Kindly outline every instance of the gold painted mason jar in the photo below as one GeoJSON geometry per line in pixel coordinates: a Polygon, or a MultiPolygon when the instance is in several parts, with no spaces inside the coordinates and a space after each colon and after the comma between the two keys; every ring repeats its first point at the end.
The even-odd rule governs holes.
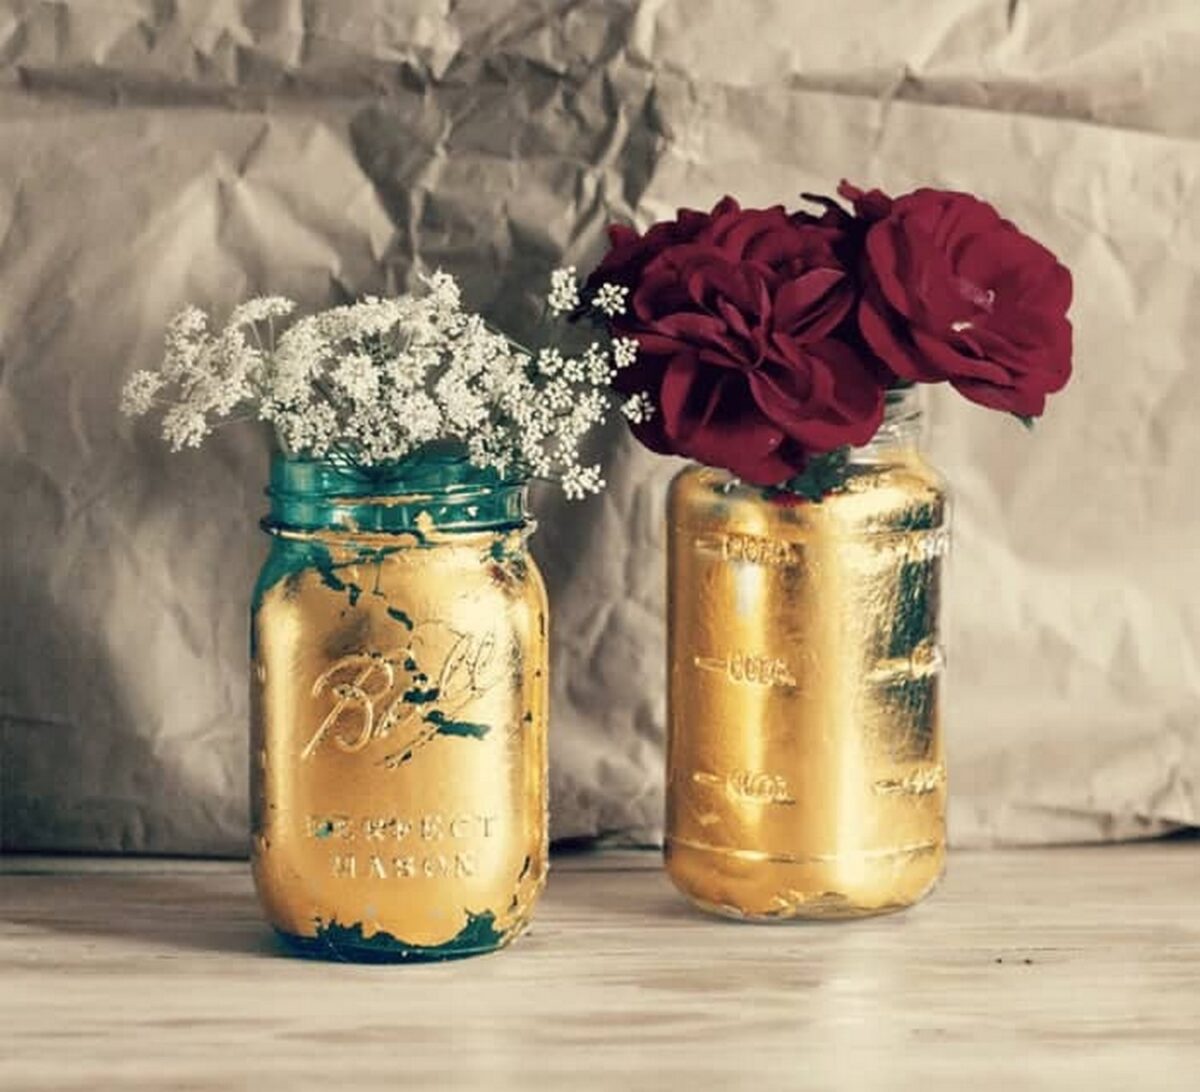
{"type": "Polygon", "coordinates": [[[389,961],[446,959],[488,952],[505,944],[526,925],[547,870],[547,604],[544,584],[525,543],[531,531],[523,485],[474,468],[453,448],[430,450],[396,470],[367,472],[326,462],[275,457],[271,478],[271,515],[263,522],[274,543],[255,590],[252,621],[252,861],[258,895],[269,922],[303,953],[352,960],[389,961]]]}
{"type": "Polygon", "coordinates": [[[945,853],[945,773],[940,722],[940,676],[943,660],[938,633],[942,559],[948,543],[947,498],[942,481],[919,452],[920,416],[913,391],[890,393],[884,424],[870,445],[852,451],[841,482],[818,502],[746,485],[720,470],[692,466],[676,476],[669,497],[669,713],[665,864],[674,884],[703,909],[745,919],[830,918],[884,913],[911,905],[930,891],[942,873],[945,853]]]}

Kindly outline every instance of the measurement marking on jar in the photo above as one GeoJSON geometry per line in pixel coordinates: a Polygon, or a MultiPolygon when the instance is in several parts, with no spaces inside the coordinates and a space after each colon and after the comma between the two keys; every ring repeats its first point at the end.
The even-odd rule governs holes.
{"type": "Polygon", "coordinates": [[[693,538],[693,548],[697,553],[714,555],[727,562],[739,562],[767,567],[787,567],[799,564],[801,560],[801,547],[798,543],[739,533],[701,535],[693,538]]]}
{"type": "Polygon", "coordinates": [[[944,667],[944,654],[941,647],[935,641],[925,640],[914,646],[908,656],[880,660],[873,667],[867,679],[872,685],[906,680],[930,678],[940,673],[944,667]]]}
{"type": "Polygon", "coordinates": [[[785,661],[779,657],[735,651],[724,657],[707,657],[698,655],[693,657],[693,665],[699,669],[724,674],[730,681],[741,684],[779,688],[788,688],[796,686],[796,679],[785,661]]]}
{"type": "MultiPolygon", "coordinates": [[[[692,539],[692,548],[697,554],[714,556],[724,561],[779,568],[797,567],[805,563],[805,542],[795,540],[782,540],[740,533],[698,535],[692,539]]],[[[878,530],[848,537],[847,541],[871,545],[877,560],[898,563],[920,563],[934,560],[948,554],[950,538],[948,529],[943,525],[926,529],[907,531],[878,530]]],[[[810,557],[807,564],[812,567],[815,563],[810,557]]]]}
{"type": "Polygon", "coordinates": [[[907,563],[918,563],[934,560],[947,554],[949,549],[949,531],[945,526],[921,531],[909,532],[896,535],[896,540],[890,549],[897,560],[907,563]]]}
{"type": "Polygon", "coordinates": [[[716,774],[704,771],[693,771],[692,781],[697,784],[713,787],[735,802],[782,805],[794,805],[796,801],[789,788],[787,780],[783,775],[745,770],[737,770],[725,775],[716,774]]]}
{"type": "Polygon", "coordinates": [[[722,554],[725,559],[731,561],[740,561],[770,567],[784,567],[795,565],[800,559],[800,551],[794,544],[785,541],[742,534],[726,534],[722,541],[722,554]]]}
{"type": "Polygon", "coordinates": [[[876,780],[872,787],[875,793],[881,795],[907,795],[918,796],[931,794],[939,789],[946,781],[945,768],[941,765],[919,769],[899,778],[889,778],[876,780]]]}

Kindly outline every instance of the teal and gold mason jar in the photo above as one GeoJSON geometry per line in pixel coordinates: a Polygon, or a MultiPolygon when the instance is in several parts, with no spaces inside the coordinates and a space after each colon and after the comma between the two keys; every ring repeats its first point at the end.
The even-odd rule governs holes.
{"type": "Polygon", "coordinates": [[[665,866],[676,885],[700,907],[746,920],[845,917],[894,911],[920,900],[938,880],[944,864],[946,787],[940,712],[942,653],[939,631],[942,561],[948,541],[946,489],[920,450],[920,416],[914,391],[890,393],[884,424],[871,444],[852,451],[838,479],[819,501],[750,486],[719,470],[692,466],[675,478],[669,499],[669,707],[665,866]]]}
{"type": "Polygon", "coordinates": [[[547,865],[547,602],[543,582],[529,551],[525,485],[470,466],[457,448],[430,449],[394,469],[366,471],[323,461],[275,457],[271,474],[271,511],[263,525],[274,541],[255,590],[252,621],[252,862],[258,895],[268,920],[285,939],[305,953],[349,960],[394,961],[455,958],[498,949],[523,929],[544,883],[547,865]]]}

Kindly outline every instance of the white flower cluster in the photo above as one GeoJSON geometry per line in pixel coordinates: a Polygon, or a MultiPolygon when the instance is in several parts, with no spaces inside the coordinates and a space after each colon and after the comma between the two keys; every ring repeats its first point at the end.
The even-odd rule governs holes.
{"type": "Polygon", "coordinates": [[[621,406],[622,412],[630,422],[635,424],[644,423],[650,420],[654,413],[654,404],[650,396],[644,392],[638,392],[627,399],[621,406]]]}
{"type": "Polygon", "coordinates": [[[576,274],[576,267],[569,266],[554,271],[551,278],[551,290],[547,301],[550,311],[558,315],[566,315],[578,308],[581,302],[576,274]]]}
{"type": "Polygon", "coordinates": [[[164,359],[159,372],[140,371],[131,376],[122,393],[122,410],[131,415],[146,414],[154,405],[166,402],[162,434],[174,449],[199,446],[211,429],[210,421],[233,416],[253,401],[269,371],[269,362],[257,332],[259,323],[273,324],[275,319],[287,316],[294,308],[293,302],[277,297],[265,297],[249,301],[235,309],[222,333],[212,333],[206,313],[190,306],[171,319],[166,334],[164,359]],[[173,389],[176,395],[168,401],[161,397],[163,391],[173,389]],[[254,345],[247,340],[246,330],[253,331],[254,345]]]}
{"type": "MultiPolygon", "coordinates": [[[[549,310],[556,315],[568,315],[580,308],[582,299],[575,266],[567,266],[557,270],[552,274],[551,289],[547,302],[549,310]]],[[[604,283],[598,287],[591,299],[591,306],[610,318],[625,314],[629,295],[628,287],[612,283],[604,283]]]]}
{"type": "Polygon", "coordinates": [[[628,287],[607,283],[600,286],[593,299],[593,305],[607,316],[612,317],[625,313],[629,291],[628,287]]]}
{"type": "Polygon", "coordinates": [[[638,349],[638,342],[631,338],[619,337],[613,340],[612,350],[615,368],[619,370],[631,366],[635,361],[638,349]]]}
{"type": "MultiPolygon", "coordinates": [[[[276,335],[275,324],[295,310],[291,301],[275,297],[254,299],[236,309],[222,331],[214,332],[205,313],[190,307],[170,322],[161,369],[134,373],[123,388],[122,409],[132,416],[163,408],[163,436],[174,449],[198,446],[220,420],[255,416],[272,424],[284,452],[320,458],[336,454],[366,466],[396,462],[435,440],[460,441],[473,464],[501,473],[559,480],[567,497],[579,498],[604,488],[599,465],[583,465],[580,454],[589,430],[605,421],[614,371],[631,363],[637,344],[616,342],[610,350],[594,342],[578,357],[550,347],[533,356],[462,308],[459,288],[451,276],[438,273],[424,279],[425,292],[388,299],[371,298],[301,318],[276,335]]],[[[552,279],[550,310],[564,314],[578,306],[578,286],[573,270],[560,270],[552,279]]]]}

